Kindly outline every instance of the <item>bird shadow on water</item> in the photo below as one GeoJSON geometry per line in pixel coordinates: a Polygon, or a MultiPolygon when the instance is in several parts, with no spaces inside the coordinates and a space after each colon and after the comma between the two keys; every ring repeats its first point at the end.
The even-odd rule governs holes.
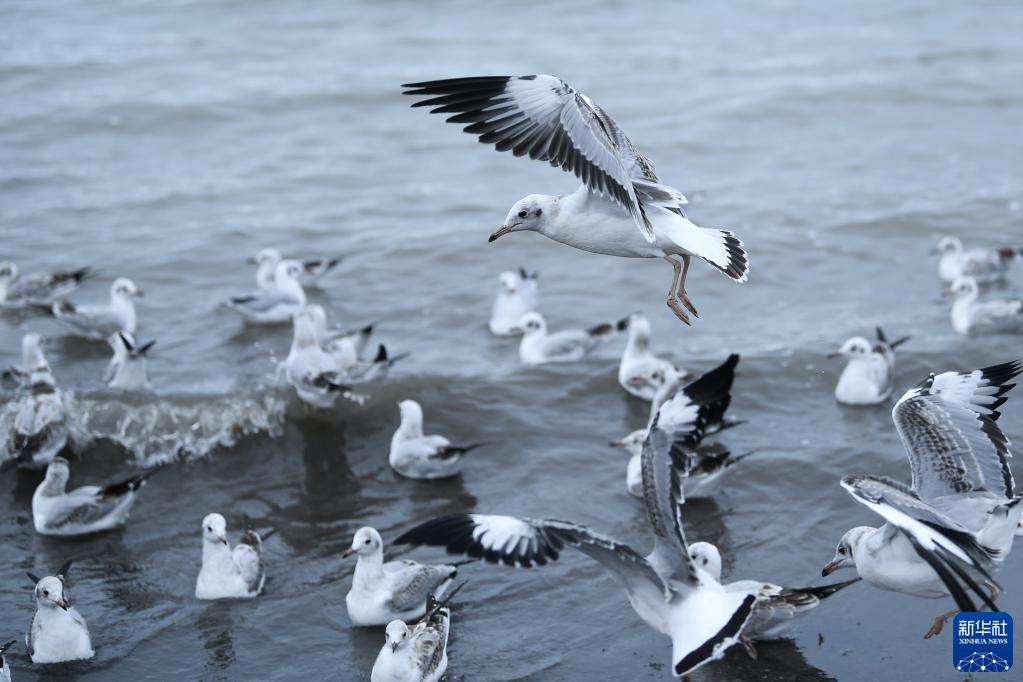
{"type": "Polygon", "coordinates": [[[230,609],[223,604],[214,603],[205,609],[196,621],[196,626],[202,636],[207,657],[205,671],[207,675],[215,675],[231,668],[235,661],[236,656],[232,634],[234,624],[234,620],[230,609]]]}
{"type": "Polygon", "coordinates": [[[782,639],[755,643],[757,658],[753,660],[740,645],[732,647],[725,659],[715,672],[722,676],[715,679],[730,680],[782,679],[791,682],[804,682],[833,680],[837,679],[810,664],[793,640],[782,639]]]}

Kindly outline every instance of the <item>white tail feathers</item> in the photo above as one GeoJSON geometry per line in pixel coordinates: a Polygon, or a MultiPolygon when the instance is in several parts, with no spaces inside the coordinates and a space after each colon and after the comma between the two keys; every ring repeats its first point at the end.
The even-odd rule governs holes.
{"type": "Polygon", "coordinates": [[[682,216],[681,219],[673,221],[673,226],[668,236],[677,244],[691,253],[702,258],[733,280],[740,283],[748,281],[749,261],[742,241],[730,231],[700,227],[682,216]]]}

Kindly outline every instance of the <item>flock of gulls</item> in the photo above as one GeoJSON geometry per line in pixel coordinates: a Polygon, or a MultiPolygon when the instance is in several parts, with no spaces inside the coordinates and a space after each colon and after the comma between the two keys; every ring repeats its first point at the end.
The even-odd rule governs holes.
{"type": "MultiPolygon", "coordinates": [[[[652,352],[650,321],[639,313],[580,329],[549,330],[539,310],[539,275],[522,269],[501,273],[488,329],[497,336],[519,336],[519,358],[524,365],[578,361],[618,334],[628,334],[617,377],[623,391],[651,405],[645,425],[609,443],[629,453],[624,488],[644,503],[654,548],[648,553],[572,521],[470,513],[436,517],[404,532],[393,543],[442,547],[467,559],[444,564],[384,560],[384,539],[372,526],[358,529],[346,554],[356,558],[346,605],[352,627],[384,627],[384,642],[370,675],[373,682],[438,681],[447,669],[452,598],[462,565],[476,560],[530,568],[558,560],[564,548],[575,549],[603,566],[641,620],[671,640],[671,669],[679,678],[722,657],[736,643],[756,657],[755,641],[784,637],[794,619],[860,579],[875,587],[927,598],[952,597],[958,610],[995,609],[1000,588],[993,575],[1009,554],[1023,511],[1008,463],[1010,444],[996,421],[1023,363],[1015,361],[966,372],[933,373],[898,399],[891,414],[910,461],[910,484],[871,474],[846,475],[840,483],[853,498],[882,517],[883,526],[853,528],[842,536],[822,575],[852,567],[859,577],[822,586],[788,587],[756,579],[723,581],[721,556],[715,545],[686,538],[684,500],[713,490],[711,484],[746,457],[703,440],[740,423],[726,417],[739,355],[700,375],[652,352]]],[[[531,195],[516,202],[490,241],[514,231],[533,231],[583,250],[616,256],[666,259],[674,271],[666,305],[686,324],[698,313],[685,288],[691,259],[695,255],[737,282],[747,280],[749,262],[741,241],[730,231],[698,227],[686,217],[684,195],[660,181],[650,160],[638,152],[608,113],[553,75],[453,79],[409,84],[406,93],[497,149],[547,162],[579,177],[580,189],[565,196],[531,195]]],[[[293,260],[265,248],[252,261],[258,267],[255,290],[224,303],[251,324],[292,324],[292,345],[278,372],[311,409],[329,409],[340,399],[363,403],[357,386],[383,379],[400,356],[370,346],[373,324],[350,330],[331,328],[324,308],[308,303],[305,291],[338,265],[338,259],[293,260]]],[[[111,484],[67,489],[71,463],[60,455],[69,441],[68,415],[38,334],[26,333],[22,342],[22,365],[9,371],[20,386],[6,464],[46,471],[32,498],[33,527],[38,534],[69,538],[122,527],[153,469],[111,484]]],[[[1,263],[0,303],[50,314],[76,336],[109,343],[113,354],[103,380],[109,387],[129,391],[147,390],[146,356],[154,342],[137,342],[135,299],[143,294],[129,278],[114,279],[107,304],[81,305],[65,299],[90,273],[84,270],[22,277],[12,263],[1,263]]],[[[981,287],[1003,278],[1023,256],[1018,248],[966,250],[950,236],[938,243],[939,273],[952,297],[951,324],[960,333],[1023,331],[1023,301],[979,300],[981,287]]],[[[263,542],[275,531],[260,533],[248,517],[232,547],[224,515],[212,512],[201,520],[202,561],[194,596],[203,600],[255,598],[264,588],[263,542]]],[[[33,664],[89,659],[95,652],[85,618],[71,605],[68,562],[51,576],[31,576],[37,608],[25,640],[33,664]]],[[[424,433],[424,406],[404,399],[387,461],[403,477],[427,480],[458,476],[465,454],[484,446],[424,433]]],[[[877,328],[875,341],[853,336],[833,354],[848,360],[835,389],[836,400],[847,405],[883,405],[892,395],[895,354],[908,337],[891,341],[877,328]]],[[[935,636],[956,610],[937,615],[925,636],[935,636]]],[[[0,647],[0,675],[10,681],[10,670],[2,655],[15,641],[0,647]]]]}

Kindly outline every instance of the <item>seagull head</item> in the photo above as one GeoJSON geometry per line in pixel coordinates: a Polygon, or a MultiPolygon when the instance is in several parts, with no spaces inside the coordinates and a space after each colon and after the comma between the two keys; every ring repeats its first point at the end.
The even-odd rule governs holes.
{"type": "Polygon", "coordinates": [[[524,335],[537,334],[546,332],[546,326],[545,321],[541,314],[534,312],[530,312],[523,316],[519,322],[518,326],[522,331],[524,335]]]}
{"type": "Polygon", "coordinates": [[[70,604],[64,593],[63,583],[58,577],[52,576],[47,576],[38,581],[35,588],[35,594],[38,606],[41,608],[59,608],[66,610],[69,608],[70,604]]]}
{"type": "Polygon", "coordinates": [[[973,300],[979,295],[979,288],[976,281],[973,277],[965,276],[957,278],[945,292],[945,296],[950,296],[957,300],[973,300]]]}
{"type": "Polygon", "coordinates": [[[222,515],[218,513],[209,513],[202,521],[204,542],[210,543],[216,545],[222,544],[227,547],[228,543],[226,536],[226,521],[222,515]]]}
{"type": "Polygon", "coordinates": [[[541,231],[551,213],[557,198],[552,196],[534,194],[519,200],[511,209],[506,217],[504,224],[492,233],[488,241],[492,242],[507,233],[521,231],[541,231]]]}
{"type": "Polygon", "coordinates": [[[498,278],[501,291],[506,294],[513,295],[517,293],[521,280],[520,276],[516,273],[511,271],[505,271],[500,274],[498,278]]]}
{"type": "Polygon", "coordinates": [[[254,258],[250,259],[250,262],[261,266],[265,264],[268,265],[277,265],[281,260],[281,255],[275,248],[264,248],[258,252],[254,258]]]}
{"type": "Polygon", "coordinates": [[[647,429],[639,429],[620,439],[611,441],[609,446],[624,449],[631,455],[636,455],[641,453],[642,449],[647,433],[647,429]]]}
{"type": "Polygon", "coordinates": [[[390,647],[393,653],[408,642],[409,636],[409,631],[407,625],[401,620],[397,619],[392,621],[387,625],[385,633],[386,645],[390,647]]]}
{"type": "Polygon", "coordinates": [[[689,545],[689,554],[690,558],[696,566],[705,572],[716,581],[720,581],[721,577],[722,561],[719,550],[712,544],[705,542],[696,542],[689,545]]]}
{"type": "Polygon", "coordinates": [[[131,279],[122,277],[115,279],[111,286],[111,298],[118,299],[129,299],[135,297],[143,297],[143,292],[137,288],[135,284],[131,279]]]}
{"type": "Polygon", "coordinates": [[[361,556],[368,555],[377,552],[382,552],[382,539],[377,530],[371,527],[363,527],[356,532],[351,545],[342,555],[346,557],[356,554],[361,556]]]}
{"type": "Polygon", "coordinates": [[[302,271],[302,266],[300,262],[295,260],[284,260],[279,262],[276,266],[274,273],[275,282],[280,284],[287,280],[297,283],[302,271]]]}
{"type": "Polygon", "coordinates": [[[951,253],[958,253],[962,251],[962,246],[961,242],[957,237],[951,236],[945,236],[940,239],[936,247],[932,249],[932,253],[944,254],[951,253]]]}
{"type": "Polygon", "coordinates": [[[423,419],[423,411],[421,405],[417,402],[413,400],[403,400],[398,402],[401,421],[403,426],[414,427],[421,427],[423,419]]]}
{"type": "Polygon", "coordinates": [[[648,345],[651,332],[651,326],[648,318],[644,315],[640,313],[633,313],[627,318],[628,322],[629,337],[637,342],[642,342],[648,345]]]}
{"type": "Polygon", "coordinates": [[[54,491],[59,493],[63,493],[70,475],[69,462],[62,457],[57,456],[51,461],[47,468],[45,478],[42,485],[45,486],[45,490],[54,491]]]}
{"type": "Polygon", "coordinates": [[[42,341],[38,333],[31,332],[24,335],[22,341],[22,357],[23,369],[28,372],[49,371],[49,365],[41,349],[42,341]]]}
{"type": "Polygon", "coordinates": [[[845,567],[855,567],[855,553],[857,548],[868,532],[876,530],[870,527],[856,527],[846,532],[842,537],[838,544],[835,555],[831,561],[825,565],[822,571],[822,576],[827,576],[839,569],[845,567]]]}
{"type": "Polygon", "coordinates": [[[13,262],[5,261],[0,263],[0,284],[7,284],[17,279],[18,273],[17,267],[13,262]]]}
{"type": "Polygon", "coordinates": [[[851,358],[858,357],[865,357],[871,353],[872,347],[870,343],[863,337],[852,337],[843,343],[839,350],[828,354],[828,358],[843,357],[851,358]]]}

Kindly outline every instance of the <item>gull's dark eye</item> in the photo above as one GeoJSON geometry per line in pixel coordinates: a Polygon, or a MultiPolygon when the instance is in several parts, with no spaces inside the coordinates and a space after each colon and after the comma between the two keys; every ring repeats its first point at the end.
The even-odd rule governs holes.
{"type": "Polygon", "coordinates": [[[371,544],[371,540],[370,539],[366,539],[364,544],[368,545],[371,544]]]}
{"type": "Polygon", "coordinates": [[[839,554],[841,555],[845,555],[846,551],[847,550],[843,547],[840,547],[838,551],[839,554]]]}
{"type": "Polygon", "coordinates": [[[213,530],[211,526],[207,526],[207,531],[212,532],[213,532],[213,530]]]}
{"type": "Polygon", "coordinates": [[[518,213],[518,217],[521,218],[526,218],[528,214],[526,210],[523,210],[518,213]]]}
{"type": "Polygon", "coordinates": [[[42,592],[43,596],[49,596],[49,591],[44,589],[42,592]]]}

